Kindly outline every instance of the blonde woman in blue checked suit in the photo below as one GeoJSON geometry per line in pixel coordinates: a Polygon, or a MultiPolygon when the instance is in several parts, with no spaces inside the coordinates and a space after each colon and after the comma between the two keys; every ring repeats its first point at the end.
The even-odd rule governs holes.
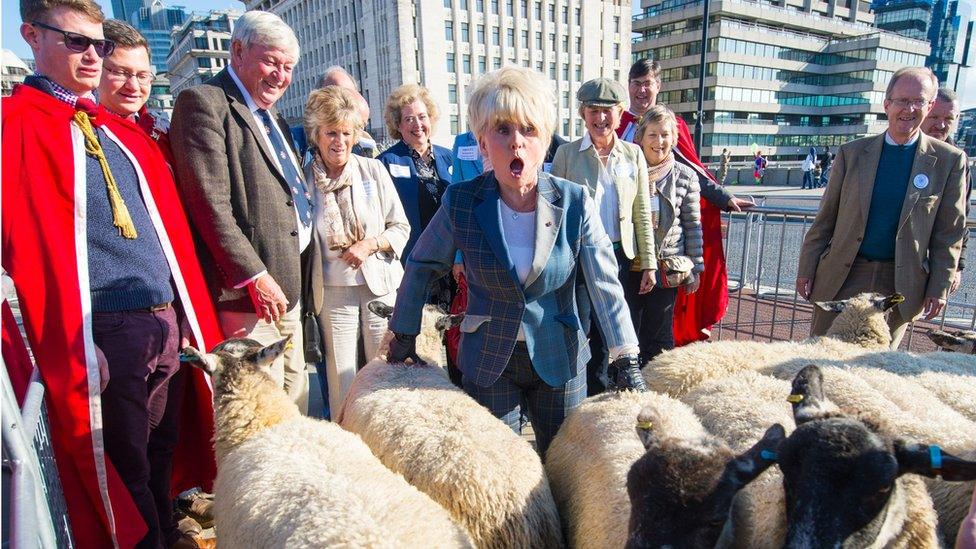
{"type": "Polygon", "coordinates": [[[585,365],[589,357],[576,302],[576,275],[581,272],[613,359],[611,378],[617,388],[646,389],[638,368],[637,341],[615,267],[614,250],[584,187],[544,173],[541,168],[556,118],[555,101],[548,83],[539,73],[519,67],[506,67],[483,76],[472,88],[468,118],[481,150],[494,169],[471,180],[449,186],[440,207],[409,256],[389,328],[395,333],[388,358],[392,362],[416,359],[414,340],[419,328],[428,283],[451,270],[457,249],[463,253],[470,297],[462,331],[458,361],[465,391],[518,432],[520,404],[523,400],[543,454],[567,414],[586,396],[585,365]]]}

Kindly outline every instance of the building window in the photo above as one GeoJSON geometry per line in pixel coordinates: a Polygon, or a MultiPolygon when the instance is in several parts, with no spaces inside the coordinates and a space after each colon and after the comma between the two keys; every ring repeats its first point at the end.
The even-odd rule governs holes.
{"type": "Polygon", "coordinates": [[[555,12],[556,8],[555,4],[551,4],[549,7],[548,14],[548,20],[551,22],[555,22],[555,12]]]}
{"type": "Polygon", "coordinates": [[[447,70],[450,74],[456,72],[455,58],[455,54],[452,52],[447,53],[447,70]]]}
{"type": "Polygon", "coordinates": [[[514,16],[514,0],[506,0],[506,15],[512,17],[510,16],[514,16]]]}
{"type": "Polygon", "coordinates": [[[576,81],[582,81],[582,66],[578,64],[577,63],[575,70],[575,77],[576,81]]]}
{"type": "Polygon", "coordinates": [[[619,43],[614,43],[612,46],[612,59],[619,59],[620,57],[620,47],[619,43]]]}
{"type": "MultiPolygon", "coordinates": [[[[567,109],[570,105],[570,95],[568,91],[566,91],[562,93],[562,106],[567,109]]],[[[568,133],[568,127],[564,132],[568,133]]]]}
{"type": "Polygon", "coordinates": [[[618,16],[614,16],[613,19],[613,29],[611,29],[615,32],[620,32],[620,22],[621,18],[618,16]]]}
{"type": "Polygon", "coordinates": [[[487,61],[485,56],[478,56],[478,68],[479,74],[483,74],[487,72],[487,61]]]}
{"type": "Polygon", "coordinates": [[[448,41],[454,41],[454,32],[453,21],[445,21],[445,39],[448,41]]]}
{"type": "Polygon", "coordinates": [[[540,73],[542,73],[544,64],[542,61],[537,61],[536,66],[536,70],[540,73]]]}
{"type": "Polygon", "coordinates": [[[565,82],[569,80],[569,65],[567,64],[563,64],[562,67],[562,78],[565,82]]]}
{"type": "Polygon", "coordinates": [[[451,134],[456,136],[459,132],[459,119],[458,115],[451,115],[450,119],[451,129],[451,134]]]}
{"type": "Polygon", "coordinates": [[[507,45],[512,48],[516,47],[515,46],[515,30],[512,28],[508,28],[507,31],[507,45]]]}
{"type": "Polygon", "coordinates": [[[476,11],[480,13],[484,13],[484,6],[485,8],[484,0],[476,0],[476,11]]]}
{"type": "Polygon", "coordinates": [[[521,32],[521,42],[520,46],[527,49],[530,47],[529,42],[529,32],[528,30],[524,30],[522,31],[521,32]]]}
{"type": "Polygon", "coordinates": [[[493,65],[494,69],[498,69],[501,68],[502,62],[501,63],[501,58],[497,57],[495,57],[493,61],[493,65]]]}
{"type": "Polygon", "coordinates": [[[461,39],[462,43],[470,43],[469,28],[469,24],[465,22],[461,22],[461,39]]]}
{"type": "Polygon", "coordinates": [[[451,0],[444,0],[444,7],[449,9],[452,7],[451,2],[451,0]]]}
{"type": "Polygon", "coordinates": [[[462,57],[462,69],[465,74],[471,74],[471,58],[470,54],[464,54],[462,57]]]}
{"type": "Polygon", "coordinates": [[[569,53],[569,36],[563,36],[562,43],[562,51],[565,53],[569,53]]]}
{"type": "Polygon", "coordinates": [[[468,9],[468,0],[459,0],[459,9],[465,11],[469,10],[468,9]]]}
{"type": "Polygon", "coordinates": [[[500,15],[499,6],[499,0],[491,0],[491,13],[493,13],[497,15],[500,15]]]}
{"type": "Polygon", "coordinates": [[[477,39],[478,43],[484,45],[485,43],[485,26],[480,24],[477,27],[477,39]]]}
{"type": "Polygon", "coordinates": [[[209,45],[207,37],[196,37],[194,40],[194,49],[200,49],[204,50],[209,49],[209,45]]]}
{"type": "Polygon", "coordinates": [[[581,9],[579,8],[575,8],[574,11],[575,24],[577,25],[581,25],[581,9]]]}
{"type": "Polygon", "coordinates": [[[554,63],[550,63],[549,68],[549,70],[550,78],[554,80],[556,79],[556,64],[554,63]]]}
{"type": "Polygon", "coordinates": [[[563,6],[561,10],[562,22],[562,23],[567,24],[569,23],[569,10],[568,6],[563,6]]]}
{"type": "Polygon", "coordinates": [[[542,18],[542,4],[540,1],[536,1],[534,6],[535,16],[536,19],[541,20],[542,18]]]}
{"type": "Polygon", "coordinates": [[[500,44],[500,29],[497,27],[493,27],[492,32],[492,45],[497,46],[501,45],[500,44]]]}
{"type": "Polygon", "coordinates": [[[554,52],[556,49],[556,35],[550,32],[549,37],[549,48],[554,52]]]}
{"type": "Polygon", "coordinates": [[[582,50],[582,41],[581,37],[577,37],[575,40],[576,44],[575,53],[580,54],[581,54],[582,50]]]}
{"type": "Polygon", "coordinates": [[[541,50],[542,48],[542,33],[541,31],[537,31],[535,35],[535,45],[536,49],[541,50]]]}
{"type": "Polygon", "coordinates": [[[568,119],[564,119],[563,124],[562,131],[564,136],[568,135],[569,133],[569,129],[570,123],[568,119]]]}
{"type": "Polygon", "coordinates": [[[207,69],[211,68],[210,59],[208,58],[202,57],[198,57],[197,60],[198,67],[207,69]]]}
{"type": "Polygon", "coordinates": [[[457,85],[455,84],[449,84],[449,103],[458,103],[457,85]]]}
{"type": "Polygon", "coordinates": [[[522,0],[521,3],[521,16],[527,19],[529,16],[528,4],[528,0],[522,0]]]}

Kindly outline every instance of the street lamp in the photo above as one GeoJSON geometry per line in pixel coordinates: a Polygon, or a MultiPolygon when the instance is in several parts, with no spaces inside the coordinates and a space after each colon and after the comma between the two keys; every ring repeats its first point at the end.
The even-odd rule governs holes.
{"type": "Polygon", "coordinates": [[[701,37],[699,71],[699,80],[694,142],[699,156],[702,156],[704,115],[703,108],[705,84],[706,62],[706,58],[708,39],[709,16],[710,0],[702,0],[703,4],[703,13],[701,37]]]}

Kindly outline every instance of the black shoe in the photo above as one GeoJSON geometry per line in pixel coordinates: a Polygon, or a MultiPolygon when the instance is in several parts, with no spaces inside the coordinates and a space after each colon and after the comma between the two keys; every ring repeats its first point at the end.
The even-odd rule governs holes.
{"type": "Polygon", "coordinates": [[[608,390],[620,391],[625,390],[635,390],[641,392],[646,392],[649,390],[643,377],[640,370],[640,359],[635,355],[628,355],[619,358],[609,365],[608,370],[608,390]]]}

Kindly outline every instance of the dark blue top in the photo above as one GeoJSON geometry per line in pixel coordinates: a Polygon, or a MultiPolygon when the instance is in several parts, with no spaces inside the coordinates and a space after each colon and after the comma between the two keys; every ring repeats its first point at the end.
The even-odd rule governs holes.
{"type": "Polygon", "coordinates": [[[883,147],[875,179],[865,232],[858,255],[871,260],[880,261],[892,261],[895,256],[895,242],[898,225],[912,170],[918,139],[913,144],[901,146],[890,144],[886,141],[883,147]]]}

